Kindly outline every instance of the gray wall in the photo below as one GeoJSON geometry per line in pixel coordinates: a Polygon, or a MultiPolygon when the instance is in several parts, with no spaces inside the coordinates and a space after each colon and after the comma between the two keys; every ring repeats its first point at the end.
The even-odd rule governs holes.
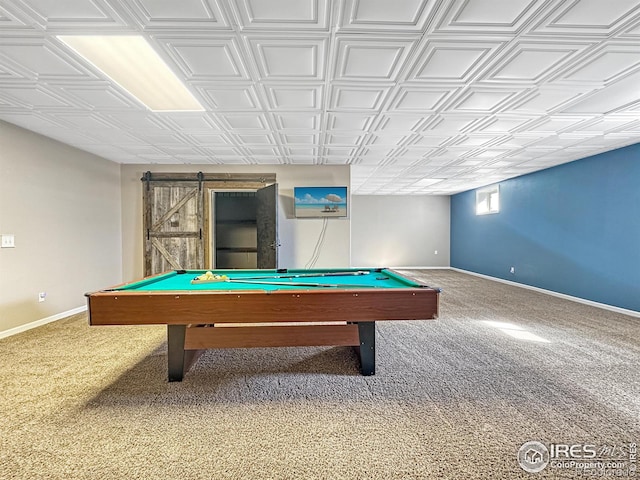
{"type": "Polygon", "coordinates": [[[351,262],[354,267],[448,267],[450,260],[450,198],[446,196],[385,196],[353,195],[351,199],[352,237],[351,262]]]}
{"type": "Polygon", "coordinates": [[[121,233],[120,166],[114,163],[10,124],[0,121],[0,234],[14,234],[16,248],[0,248],[0,333],[74,309],[85,306],[85,292],[117,283],[121,280],[121,233]],[[38,292],[47,292],[45,302],[38,302],[38,292]]]}

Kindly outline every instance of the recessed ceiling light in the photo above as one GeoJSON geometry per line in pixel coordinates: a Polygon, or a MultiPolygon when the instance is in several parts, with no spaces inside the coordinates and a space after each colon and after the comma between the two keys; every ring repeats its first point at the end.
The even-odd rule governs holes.
{"type": "Polygon", "coordinates": [[[56,37],[98,69],[151,110],[156,111],[204,111],[202,106],[151,46],[144,37],[137,35],[115,35],[111,36],[91,35],[65,35],[56,37]]]}

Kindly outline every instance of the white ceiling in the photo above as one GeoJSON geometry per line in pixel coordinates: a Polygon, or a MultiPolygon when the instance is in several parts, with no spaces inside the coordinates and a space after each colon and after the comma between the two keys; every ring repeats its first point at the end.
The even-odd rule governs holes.
{"type": "Polygon", "coordinates": [[[119,163],[258,164],[351,165],[353,194],[449,194],[506,179],[640,141],[640,0],[77,0],[1,0],[0,5],[0,118],[119,163]],[[152,113],[67,48],[56,34],[142,33],[205,106],[205,113],[152,113]]]}

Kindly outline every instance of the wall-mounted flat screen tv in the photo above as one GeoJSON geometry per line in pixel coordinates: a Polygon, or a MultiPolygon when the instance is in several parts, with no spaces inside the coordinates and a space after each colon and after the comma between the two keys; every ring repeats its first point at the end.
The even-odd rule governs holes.
{"type": "Polygon", "coordinates": [[[294,187],[295,209],[295,217],[300,218],[337,217],[347,217],[347,186],[336,186],[332,187],[294,187]]]}

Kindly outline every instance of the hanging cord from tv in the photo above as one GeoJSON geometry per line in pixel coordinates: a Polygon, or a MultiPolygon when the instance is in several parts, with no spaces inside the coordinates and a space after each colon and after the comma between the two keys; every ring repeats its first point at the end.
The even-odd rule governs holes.
{"type": "Polygon", "coordinates": [[[322,228],[320,233],[314,250],[311,259],[306,263],[305,269],[309,269],[314,267],[319,258],[325,238],[328,222],[328,218],[324,217],[323,220],[322,228]]]}

